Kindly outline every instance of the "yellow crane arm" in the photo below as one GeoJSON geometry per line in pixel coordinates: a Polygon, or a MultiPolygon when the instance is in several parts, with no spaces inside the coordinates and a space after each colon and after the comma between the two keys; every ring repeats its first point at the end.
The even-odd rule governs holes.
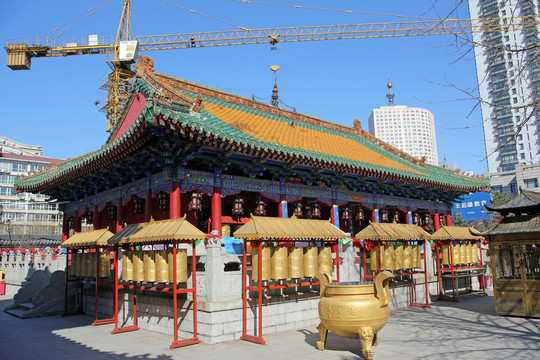
{"type": "MultiPolygon", "coordinates": [[[[439,35],[460,34],[479,32],[512,31],[534,29],[540,22],[540,15],[530,15],[521,17],[470,19],[459,19],[431,20],[408,22],[358,24],[273,28],[189,33],[179,34],[144,36],[137,37],[140,51],[151,50],[160,50],[201,47],[258,44],[267,43],[349,39],[439,35]]],[[[100,45],[89,45],[87,39],[77,43],[64,43],[57,45],[53,39],[42,44],[35,44],[7,43],[6,48],[7,54],[14,56],[23,54],[29,58],[34,57],[48,57],[76,55],[115,53],[115,46],[112,42],[100,45]]]]}

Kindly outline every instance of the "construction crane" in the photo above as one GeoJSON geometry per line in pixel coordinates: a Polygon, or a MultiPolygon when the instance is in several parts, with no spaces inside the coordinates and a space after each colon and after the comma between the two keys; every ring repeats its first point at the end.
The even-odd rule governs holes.
{"type": "Polygon", "coordinates": [[[32,58],[98,54],[114,54],[114,59],[108,62],[113,71],[109,74],[107,84],[108,92],[106,108],[108,133],[112,130],[120,119],[122,108],[127,98],[134,73],[130,68],[138,51],[179,49],[235,45],[270,44],[274,46],[279,42],[293,42],[353,39],[439,35],[452,35],[481,32],[485,33],[536,29],[539,23],[540,16],[536,15],[517,17],[503,17],[472,19],[451,19],[402,22],[315,26],[251,29],[242,28],[238,30],[147,36],[141,36],[131,39],[131,0],[125,0],[121,19],[114,43],[99,44],[95,36],[91,36],[80,43],[68,43],[62,40],[44,39],[41,44],[7,43],[5,48],[7,53],[7,66],[14,70],[30,70],[32,58]]]}

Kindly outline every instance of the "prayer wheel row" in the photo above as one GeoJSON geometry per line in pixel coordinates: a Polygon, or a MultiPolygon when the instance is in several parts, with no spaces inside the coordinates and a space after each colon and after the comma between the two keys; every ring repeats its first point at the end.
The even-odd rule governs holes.
{"type": "MultiPolygon", "coordinates": [[[[96,266],[97,256],[95,252],[91,253],[71,253],[71,266],[70,271],[71,275],[75,276],[86,277],[96,277],[96,266]]],[[[99,277],[104,278],[109,277],[110,273],[110,257],[109,252],[103,252],[99,254],[99,277]]]]}
{"type": "MultiPolygon", "coordinates": [[[[145,282],[174,283],[173,256],[173,249],[167,250],[145,251],[124,251],[122,257],[122,268],[121,279],[124,281],[145,282]]],[[[177,283],[186,283],[188,279],[187,262],[187,253],[186,249],[176,249],[176,279],[177,283]]]]}
{"type": "MultiPolygon", "coordinates": [[[[421,268],[421,245],[403,245],[380,245],[381,270],[393,270],[417,268],[421,268]]],[[[378,247],[376,246],[370,249],[370,270],[375,271],[379,271],[379,266],[378,247]]]]}
{"type": "Polygon", "coordinates": [[[479,263],[478,248],[476,243],[465,243],[461,244],[453,244],[450,251],[450,244],[442,244],[442,263],[445,265],[450,265],[452,262],[454,265],[465,264],[479,263]]]}
{"type": "MultiPolygon", "coordinates": [[[[331,247],[268,247],[262,246],[262,273],[261,280],[266,281],[270,280],[297,279],[307,277],[314,277],[318,272],[325,273],[331,276],[333,271],[332,252],[331,247]]],[[[252,281],[258,281],[259,277],[259,249],[254,247],[252,253],[252,281]]]]}

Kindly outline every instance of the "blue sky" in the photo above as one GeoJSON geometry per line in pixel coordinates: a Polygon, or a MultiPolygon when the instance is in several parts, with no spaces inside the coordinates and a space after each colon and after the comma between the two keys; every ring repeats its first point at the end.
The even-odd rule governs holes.
{"type": "MultiPolygon", "coordinates": [[[[271,51],[269,45],[233,46],[145,52],[154,59],[155,71],[248,97],[268,98],[271,94],[274,77],[269,65],[280,65],[277,80],[281,100],[299,112],[352,127],[354,119],[359,119],[367,131],[367,120],[372,109],[386,104],[387,83],[389,76],[394,86],[396,104],[426,108],[435,115],[439,160],[455,161],[460,169],[480,173],[487,170],[480,109],[475,107],[475,101],[461,100],[464,96],[458,90],[441,85],[449,82],[474,92],[476,88],[476,71],[472,52],[462,58],[452,36],[383,38],[292,43],[280,43],[277,51],[271,51]]],[[[3,50],[0,54],[0,80],[1,135],[26,144],[43,146],[45,156],[56,158],[71,158],[98,149],[107,139],[105,116],[94,103],[105,98],[106,93],[98,88],[109,72],[105,55],[92,55],[33,59],[31,71],[13,71],[6,66],[6,54],[3,50]]],[[[267,5],[226,0],[167,0],[174,3],[245,28],[255,28],[407,21],[391,14],[431,17],[448,14],[455,4],[455,0],[437,1],[277,1],[275,3],[348,10],[353,13],[267,5]],[[366,13],[382,13],[387,15],[372,15],[366,13]]],[[[41,36],[99,4],[100,0],[78,1],[51,1],[26,0],[24,5],[11,1],[1,1],[0,40],[41,36]]],[[[179,8],[159,0],[132,0],[132,36],[231,30],[236,27],[179,8]]],[[[84,37],[90,34],[115,35],[118,27],[123,1],[113,0],[110,4],[67,31],[58,38],[84,37]]],[[[466,7],[462,6],[451,17],[467,18],[469,14],[466,7]]]]}

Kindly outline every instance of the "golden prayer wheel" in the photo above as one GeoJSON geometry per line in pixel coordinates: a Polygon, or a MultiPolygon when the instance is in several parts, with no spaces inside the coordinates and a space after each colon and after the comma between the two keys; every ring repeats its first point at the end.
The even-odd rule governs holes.
{"type": "Polygon", "coordinates": [[[163,283],[169,283],[168,255],[167,250],[160,250],[154,252],[155,262],[155,274],[156,282],[163,283]]]}
{"type": "Polygon", "coordinates": [[[394,246],[392,245],[386,245],[385,244],[384,249],[382,256],[382,265],[381,269],[384,270],[393,270],[394,268],[394,246]]]}
{"type": "Polygon", "coordinates": [[[413,268],[413,260],[412,249],[412,245],[403,245],[403,268],[405,269],[409,269],[413,268]]]}
{"type": "Polygon", "coordinates": [[[415,268],[419,268],[421,267],[420,262],[420,246],[418,245],[412,245],[411,247],[412,267],[415,268]]]}
{"type": "Polygon", "coordinates": [[[325,274],[325,273],[329,275],[331,277],[333,272],[332,249],[330,246],[325,246],[318,248],[318,272],[325,274]]]}
{"type": "Polygon", "coordinates": [[[478,247],[476,242],[472,244],[472,249],[473,263],[479,263],[478,247]]]}
{"type": "Polygon", "coordinates": [[[102,278],[106,278],[110,276],[110,270],[111,266],[110,261],[110,256],[108,251],[105,251],[99,254],[99,277],[102,278]]]}
{"type": "MultiPolygon", "coordinates": [[[[177,280],[176,278],[177,283],[187,283],[188,278],[187,265],[187,249],[176,249],[176,272],[177,280]]],[[[168,251],[168,272],[169,282],[172,283],[174,282],[173,274],[174,276],[173,265],[174,267],[173,260],[174,260],[173,253],[173,248],[168,251]]]]}
{"type": "Polygon", "coordinates": [[[441,248],[442,250],[442,264],[445,265],[449,265],[450,263],[450,244],[443,244],[441,248]]]}
{"type": "MultiPolygon", "coordinates": [[[[270,280],[271,274],[271,252],[272,248],[264,246],[262,248],[262,275],[261,277],[262,281],[266,281],[270,280]]],[[[253,247],[252,252],[252,281],[258,281],[259,277],[259,247],[253,247]]]]}
{"type": "Polygon", "coordinates": [[[460,259],[462,264],[468,262],[467,259],[467,244],[461,244],[460,249],[460,259]]]}
{"type": "Polygon", "coordinates": [[[456,265],[461,264],[461,244],[453,244],[451,248],[451,254],[453,262],[453,265],[456,265]]]}
{"type": "Polygon", "coordinates": [[[231,228],[230,224],[222,224],[222,237],[230,237],[231,235],[231,228]]]}
{"type": "Polygon", "coordinates": [[[288,248],[288,277],[294,279],[304,278],[303,252],[303,248],[297,247],[288,248]]]}
{"type": "Polygon", "coordinates": [[[80,264],[80,258],[78,253],[72,253],[71,256],[71,261],[70,274],[73,276],[80,276],[78,275],[80,264]]]}
{"type": "Polygon", "coordinates": [[[470,264],[473,263],[472,245],[473,244],[466,244],[466,259],[467,259],[466,263],[470,264]]]}
{"type": "Polygon", "coordinates": [[[317,342],[318,349],[323,350],[326,344],[328,330],[339,336],[352,339],[360,339],[362,347],[364,358],[373,359],[374,353],[372,347],[378,331],[385,325],[389,316],[389,310],[390,294],[388,284],[388,280],[394,276],[388,271],[382,271],[375,279],[375,283],[364,285],[360,282],[328,283],[330,279],[325,275],[321,275],[321,295],[318,307],[319,315],[321,322],[317,328],[319,332],[321,340],[317,342]]]}
{"type": "Polygon", "coordinates": [[[312,278],[316,276],[319,267],[318,262],[318,249],[316,246],[304,247],[304,276],[312,278]]]}
{"type": "Polygon", "coordinates": [[[288,264],[287,260],[288,254],[288,247],[275,247],[271,253],[272,273],[272,279],[275,280],[287,279],[288,275],[288,264]]]}
{"type": "Polygon", "coordinates": [[[97,255],[94,251],[93,253],[89,253],[89,262],[87,272],[87,276],[96,278],[97,266],[97,255]]]}
{"type": "Polygon", "coordinates": [[[134,273],[133,260],[134,253],[135,252],[127,250],[129,251],[123,251],[122,256],[122,272],[121,279],[124,281],[131,281],[134,279],[133,274],[134,273]]]}
{"type": "Polygon", "coordinates": [[[403,259],[404,253],[404,249],[403,245],[399,244],[394,246],[394,269],[403,269],[404,267],[404,263],[403,259]]]}
{"type": "Polygon", "coordinates": [[[378,246],[375,246],[370,249],[370,270],[374,271],[378,271],[378,246]]]}
{"type": "Polygon", "coordinates": [[[84,277],[88,276],[89,262],[89,253],[84,252],[80,254],[81,263],[80,267],[80,271],[79,276],[84,277]]]}
{"type": "Polygon", "coordinates": [[[137,250],[139,251],[133,251],[132,261],[133,265],[133,281],[137,282],[141,282],[145,280],[144,268],[143,255],[143,251],[137,250]]]}
{"type": "Polygon", "coordinates": [[[144,274],[144,281],[147,282],[156,282],[156,271],[155,256],[155,252],[153,251],[145,251],[143,252],[144,274]]]}

